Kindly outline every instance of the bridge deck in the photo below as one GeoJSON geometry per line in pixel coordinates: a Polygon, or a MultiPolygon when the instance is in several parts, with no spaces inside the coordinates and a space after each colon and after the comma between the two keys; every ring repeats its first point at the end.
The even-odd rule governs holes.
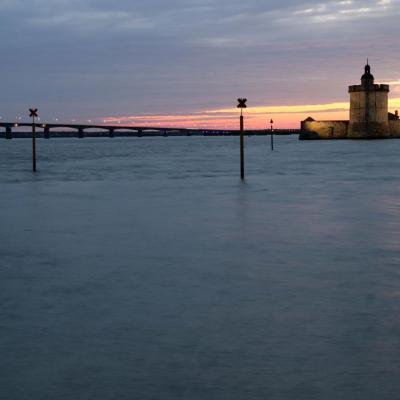
{"type": "MultiPolygon", "coordinates": [[[[68,137],[74,136],[74,130],[81,136],[163,136],[174,135],[178,136],[199,135],[205,136],[209,135],[222,136],[237,135],[241,132],[238,130],[216,129],[207,129],[171,127],[138,126],[114,125],[99,125],[77,124],[51,123],[36,123],[35,125],[38,131],[39,138],[43,133],[48,136],[53,129],[51,135],[57,137],[63,136],[68,137]],[[72,131],[65,131],[61,132],[60,129],[67,129],[72,131]],[[87,132],[90,128],[91,132],[87,132]],[[96,130],[99,132],[92,132],[96,130]]],[[[32,123],[4,122],[0,122],[0,128],[4,128],[5,134],[0,133],[1,136],[26,137],[30,132],[13,132],[14,129],[26,127],[30,131],[32,127],[32,123]]],[[[263,130],[246,130],[246,135],[268,135],[272,132],[268,129],[263,130]]],[[[284,130],[273,130],[274,134],[291,134],[298,133],[298,130],[284,130]]]]}

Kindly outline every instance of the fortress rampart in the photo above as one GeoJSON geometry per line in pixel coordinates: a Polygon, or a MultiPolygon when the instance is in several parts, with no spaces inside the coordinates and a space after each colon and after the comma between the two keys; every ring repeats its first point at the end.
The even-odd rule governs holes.
{"type": "MultiPolygon", "coordinates": [[[[390,90],[390,86],[386,84],[373,84],[371,89],[376,92],[380,91],[385,92],[389,92],[390,90]]],[[[353,85],[349,86],[349,93],[354,92],[364,91],[363,85],[353,85]]]]}
{"type": "Polygon", "coordinates": [[[349,121],[315,121],[310,118],[310,119],[301,122],[301,134],[304,135],[303,139],[343,139],[347,138],[348,129],[349,125],[349,121]]]}
{"type": "Polygon", "coordinates": [[[375,84],[373,76],[369,65],[365,65],[365,72],[361,79],[361,84],[349,86],[350,102],[350,121],[315,121],[311,117],[301,122],[301,130],[300,139],[354,139],[383,138],[400,137],[400,123],[398,114],[388,114],[388,95],[390,90],[389,85],[381,84],[375,84]]]}
{"type": "Polygon", "coordinates": [[[393,138],[400,138],[400,120],[398,119],[396,120],[389,120],[389,126],[390,136],[393,138]]]}

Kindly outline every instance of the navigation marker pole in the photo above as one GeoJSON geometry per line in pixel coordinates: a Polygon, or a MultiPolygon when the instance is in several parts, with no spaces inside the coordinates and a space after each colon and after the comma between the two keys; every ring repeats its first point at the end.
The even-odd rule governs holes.
{"type": "Polygon", "coordinates": [[[32,117],[32,162],[33,172],[36,172],[36,136],[35,121],[35,117],[38,117],[38,113],[37,115],[38,109],[36,108],[31,108],[29,109],[30,113],[30,117],[32,117]]]}
{"type": "Polygon", "coordinates": [[[270,134],[271,138],[271,151],[275,150],[274,149],[274,145],[273,132],[273,124],[274,122],[271,118],[270,122],[271,126],[270,128],[271,132],[270,134]]]}
{"type": "Polygon", "coordinates": [[[241,179],[243,182],[245,174],[244,169],[244,124],[243,109],[248,107],[246,106],[247,99],[243,98],[239,98],[238,100],[238,104],[237,108],[241,108],[240,123],[240,165],[241,179]]]}

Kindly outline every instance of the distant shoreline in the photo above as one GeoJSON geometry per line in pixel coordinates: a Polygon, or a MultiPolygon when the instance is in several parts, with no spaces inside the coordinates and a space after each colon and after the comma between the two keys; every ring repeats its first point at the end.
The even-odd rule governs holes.
{"type": "MultiPolygon", "coordinates": [[[[224,131],[220,130],[213,131],[206,129],[204,133],[198,130],[191,132],[176,132],[170,131],[166,134],[159,132],[143,132],[140,134],[136,132],[115,131],[113,137],[178,137],[198,136],[211,137],[239,136],[239,131],[229,130],[224,131]]],[[[52,131],[49,138],[78,138],[78,132],[72,131],[52,131]]],[[[101,132],[85,132],[84,137],[93,138],[109,138],[110,136],[108,132],[103,131],[101,132]]],[[[300,134],[300,130],[294,129],[278,129],[273,131],[274,135],[283,135],[300,134]]],[[[245,136],[269,136],[271,131],[254,130],[245,131],[245,136]]],[[[31,138],[32,134],[31,132],[12,132],[12,139],[25,138],[31,138]]],[[[36,132],[36,138],[44,138],[44,132],[36,132]]],[[[6,132],[0,132],[0,139],[6,139],[6,132]]]]}

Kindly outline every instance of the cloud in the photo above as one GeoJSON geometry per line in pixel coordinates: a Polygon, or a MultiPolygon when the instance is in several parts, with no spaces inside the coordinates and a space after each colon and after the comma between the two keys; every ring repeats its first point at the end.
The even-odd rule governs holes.
{"type": "Polygon", "coordinates": [[[113,29],[117,29],[144,30],[153,28],[154,26],[151,20],[122,11],[85,11],[81,12],[77,11],[71,11],[61,14],[57,14],[44,17],[40,16],[32,19],[30,22],[33,26],[40,27],[55,27],[59,29],[63,26],[67,28],[70,28],[82,30],[93,30],[104,29],[105,24],[110,24],[113,29]]]}
{"type": "Polygon", "coordinates": [[[397,81],[399,58],[396,52],[399,11],[399,2],[384,0],[305,1],[297,0],[246,0],[150,0],[135,2],[128,0],[32,0],[27,8],[26,0],[2,0],[0,4],[0,50],[2,54],[1,72],[7,78],[2,82],[3,115],[15,116],[25,104],[38,102],[50,114],[59,114],[61,107],[66,116],[89,118],[104,115],[139,115],[151,112],[160,115],[171,115],[180,110],[189,115],[199,110],[222,109],[242,95],[249,97],[253,105],[296,104],[328,104],[347,101],[347,85],[359,82],[365,57],[370,57],[376,80],[397,81]]]}
{"type": "Polygon", "coordinates": [[[286,20],[300,22],[299,19],[309,23],[342,22],[348,22],[356,19],[365,18],[382,18],[389,17],[392,12],[398,12],[398,8],[393,5],[391,0],[366,1],[354,0],[347,0],[345,1],[332,1],[328,3],[321,3],[309,8],[301,8],[294,11],[292,15],[286,20]]]}

